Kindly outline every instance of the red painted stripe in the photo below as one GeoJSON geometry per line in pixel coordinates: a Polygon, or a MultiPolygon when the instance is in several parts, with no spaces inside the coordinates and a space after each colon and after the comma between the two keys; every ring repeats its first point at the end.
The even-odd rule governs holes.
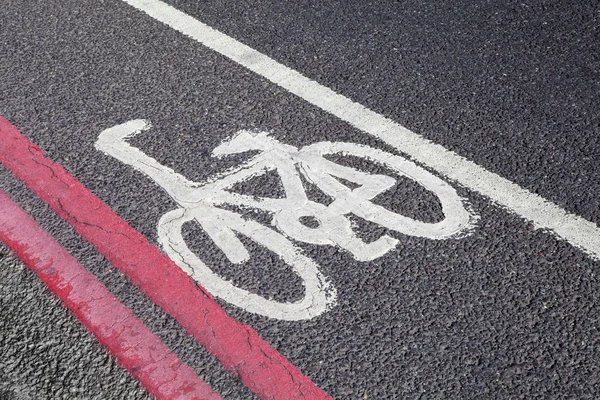
{"type": "Polygon", "coordinates": [[[100,341],[132,374],[136,376],[150,393],[160,399],[198,399],[217,400],[221,399],[220,395],[212,391],[211,387],[199,378],[191,367],[185,364],[138,319],[93,275],[80,264],[59,244],[50,236],[22,209],[0,190],[0,240],[4,241],[48,286],[100,341]]]}
{"type": "Polygon", "coordinates": [[[253,329],[229,317],[205,290],[195,284],[189,276],[155,246],[150,244],[145,237],[131,227],[60,165],[46,158],[42,150],[30,141],[5,119],[0,116],[0,161],[63,218],[73,225],[76,231],[86,240],[92,243],[113,265],[121,270],[149,297],[171,315],[192,335],[224,364],[226,368],[239,375],[243,383],[263,399],[332,399],[305,376],[291,363],[259,337],[253,329]]]}

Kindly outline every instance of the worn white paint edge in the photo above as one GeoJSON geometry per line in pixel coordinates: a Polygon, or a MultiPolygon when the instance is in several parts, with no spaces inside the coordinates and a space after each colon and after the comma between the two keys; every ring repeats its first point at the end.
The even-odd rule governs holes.
{"type": "Polygon", "coordinates": [[[158,0],[123,0],[123,1],[163,23],[258,74],[314,105],[336,116],[357,128],[382,140],[421,163],[465,187],[481,194],[532,222],[538,228],[548,229],[584,251],[595,259],[600,259],[600,228],[595,224],[579,216],[567,212],[555,204],[486,169],[443,147],[428,140],[393,121],[347,98],[283,65],[263,54],[220,32],[184,13],[158,0]]]}

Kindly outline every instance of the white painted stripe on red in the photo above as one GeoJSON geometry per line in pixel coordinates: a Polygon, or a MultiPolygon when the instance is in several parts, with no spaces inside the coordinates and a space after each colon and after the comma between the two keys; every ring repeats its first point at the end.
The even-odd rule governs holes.
{"type": "Polygon", "coordinates": [[[577,215],[568,212],[557,205],[482,167],[452,151],[430,141],[399,124],[347,98],[291,69],[229,36],[222,33],[159,0],[122,0],[128,4],[263,77],[316,106],[347,122],[362,131],[378,138],[446,177],[466,187],[483,195],[527,220],[532,221],[537,228],[549,229],[558,237],[566,240],[596,259],[600,259],[600,228],[595,224],[577,215]]]}
{"type": "Polygon", "coordinates": [[[66,305],[131,374],[137,377],[149,393],[160,399],[170,400],[179,399],[218,400],[222,397],[212,390],[210,386],[200,379],[191,367],[185,364],[138,319],[100,282],[78,262],[5,193],[0,190],[0,239],[4,242],[47,284],[49,289],[66,305]]]}
{"type": "Polygon", "coordinates": [[[226,368],[237,374],[245,385],[264,399],[307,399],[314,400],[331,398],[296,367],[267,343],[251,328],[229,317],[226,313],[203,288],[198,286],[186,273],[141,234],[131,227],[60,165],[45,157],[43,151],[30,141],[5,119],[0,116],[0,161],[31,190],[51,207],[62,218],[69,222],[82,237],[91,243],[117,268],[123,272],[154,302],[171,315],[210,352],[218,358],[226,368]]]}

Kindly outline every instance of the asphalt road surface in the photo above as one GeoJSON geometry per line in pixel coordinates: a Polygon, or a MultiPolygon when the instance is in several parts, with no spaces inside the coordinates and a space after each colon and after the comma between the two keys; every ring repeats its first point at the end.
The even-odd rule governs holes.
{"type": "MultiPolygon", "coordinates": [[[[538,1],[415,1],[277,2],[169,0],[170,9],[153,0],[6,1],[0,6],[0,113],[8,122],[0,125],[0,188],[92,274],[186,365],[224,399],[318,398],[307,393],[261,391],[266,383],[241,363],[230,366],[217,354],[239,350],[233,342],[214,336],[219,346],[207,346],[167,304],[157,305],[164,295],[148,290],[111,259],[113,253],[78,231],[84,223],[55,207],[18,172],[21,164],[7,162],[9,123],[155,246],[159,247],[217,301],[230,317],[251,328],[316,386],[335,399],[526,398],[600,398],[600,12],[600,2],[538,1]],[[222,33],[213,35],[194,19],[222,33]]],[[[18,257],[19,250],[0,244],[0,399],[110,399],[167,398],[133,376],[137,372],[99,343],[91,332],[18,257]]],[[[196,309],[196,301],[183,295],[174,310],[196,309]]],[[[60,179],[55,170],[47,179],[60,179]]]]}

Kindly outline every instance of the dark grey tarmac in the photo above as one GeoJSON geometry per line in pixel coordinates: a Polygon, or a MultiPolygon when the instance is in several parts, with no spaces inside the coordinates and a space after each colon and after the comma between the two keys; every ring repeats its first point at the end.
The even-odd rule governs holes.
{"type": "MultiPolygon", "coordinates": [[[[600,8],[599,2],[421,2],[237,2],[226,0],[218,2],[170,1],[176,7],[311,78],[593,222],[600,223],[600,8]]],[[[468,237],[436,241],[402,235],[363,223],[360,233],[368,240],[387,233],[401,241],[396,250],[372,262],[360,262],[338,248],[297,243],[338,289],[338,305],[311,321],[285,322],[252,314],[220,301],[231,316],[249,325],[335,399],[474,398],[600,398],[600,262],[472,192],[455,187],[481,219],[468,237]]],[[[270,131],[279,141],[299,147],[326,140],[359,143],[401,155],[395,150],[117,0],[91,1],[4,2],[0,8],[0,113],[155,244],[159,217],[178,206],[149,178],[93,148],[100,131],[131,119],[144,118],[153,122],[153,129],[131,140],[137,148],[198,183],[249,158],[247,154],[217,160],[209,155],[217,145],[241,129],[270,131]]],[[[143,398],[148,395],[109,358],[33,276],[2,248],[0,265],[1,353],[12,356],[0,359],[0,397],[21,394],[27,398],[143,398]]],[[[0,185],[184,360],[227,399],[253,399],[253,395],[165,314],[5,170],[0,168],[0,185]]],[[[183,232],[189,246],[218,273],[248,291],[290,302],[304,295],[299,278],[273,254],[247,240],[253,259],[242,265],[232,265],[198,225],[187,224],[183,232]]],[[[390,209],[426,222],[442,218],[437,198],[411,181],[399,179],[399,184],[376,201],[390,209]]],[[[239,188],[246,193],[278,195],[275,182],[239,188]]],[[[326,200],[315,188],[307,188],[312,198],[326,200]]],[[[357,160],[339,160],[359,167],[357,160]]]]}

